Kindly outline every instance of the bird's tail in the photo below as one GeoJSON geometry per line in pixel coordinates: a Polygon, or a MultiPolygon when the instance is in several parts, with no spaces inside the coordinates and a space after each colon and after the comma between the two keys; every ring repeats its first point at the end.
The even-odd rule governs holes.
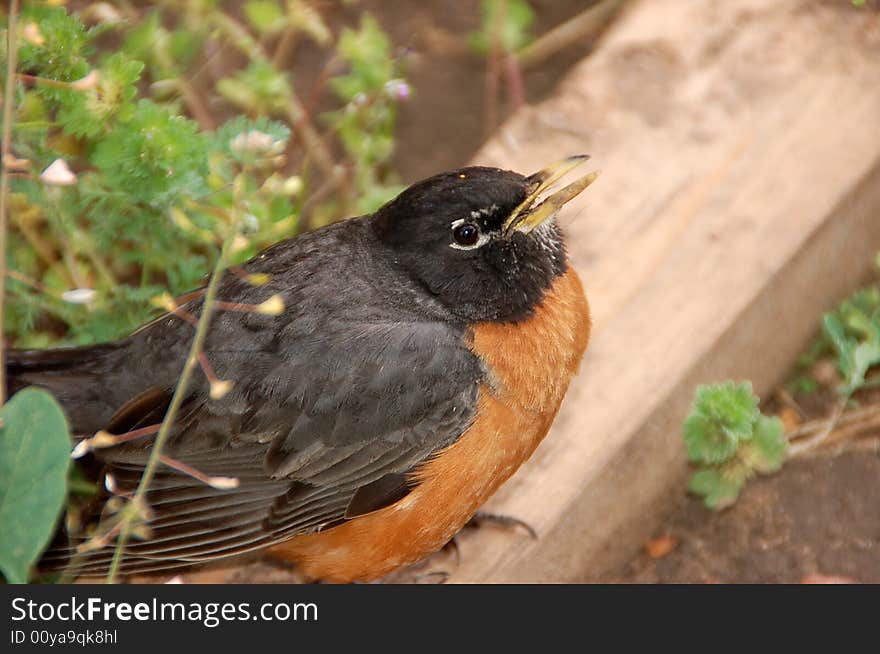
{"type": "Polygon", "coordinates": [[[9,350],[6,354],[6,383],[10,396],[27,386],[36,386],[51,392],[64,408],[75,434],[92,431],[112,413],[113,380],[124,356],[124,341],[98,345],[40,350],[9,350]]]}

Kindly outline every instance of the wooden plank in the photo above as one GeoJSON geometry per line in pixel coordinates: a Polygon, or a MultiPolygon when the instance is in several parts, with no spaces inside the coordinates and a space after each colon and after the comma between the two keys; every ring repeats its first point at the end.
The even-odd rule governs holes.
{"type": "Polygon", "coordinates": [[[591,152],[604,175],[560,217],[569,234],[572,258],[586,283],[595,319],[594,341],[551,434],[528,464],[500,491],[487,508],[524,519],[541,533],[537,542],[487,528],[463,537],[462,562],[451,580],[463,582],[574,581],[596,579],[630,553],[657,526],[669,494],[683,492],[686,469],[679,428],[697,383],[733,378],[753,380],[759,393],[772,388],[817,329],[818,316],[867,275],[873,253],[880,249],[880,14],[837,4],[798,0],[652,0],[632,3],[595,53],[572,72],[552,100],[519,113],[479,155],[476,161],[527,172],[570,153],[591,152]]]}

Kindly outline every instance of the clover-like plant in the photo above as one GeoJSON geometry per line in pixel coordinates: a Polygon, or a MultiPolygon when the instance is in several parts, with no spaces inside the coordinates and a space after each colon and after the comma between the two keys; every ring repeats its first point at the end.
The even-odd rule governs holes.
{"type": "Polygon", "coordinates": [[[749,382],[738,384],[728,381],[723,383],[698,387],[691,411],[684,423],[684,439],[689,460],[697,467],[687,488],[692,492],[703,497],[707,507],[720,510],[734,503],[747,481],[758,473],[766,474],[778,470],[785,460],[787,445],[781,421],[775,417],[769,417],[761,413],[758,400],[749,382]]]}

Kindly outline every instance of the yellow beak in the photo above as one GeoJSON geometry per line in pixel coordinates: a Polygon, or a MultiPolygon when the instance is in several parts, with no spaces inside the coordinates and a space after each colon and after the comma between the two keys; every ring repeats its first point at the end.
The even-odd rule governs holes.
{"type": "Polygon", "coordinates": [[[599,171],[594,171],[580,178],[547,197],[542,202],[535,204],[539,195],[550,188],[570,171],[589,159],[589,155],[575,155],[558,162],[532,175],[528,179],[533,188],[526,199],[512,213],[505,223],[503,229],[505,236],[515,231],[528,233],[553,217],[567,203],[589,186],[599,176],[599,171]]]}

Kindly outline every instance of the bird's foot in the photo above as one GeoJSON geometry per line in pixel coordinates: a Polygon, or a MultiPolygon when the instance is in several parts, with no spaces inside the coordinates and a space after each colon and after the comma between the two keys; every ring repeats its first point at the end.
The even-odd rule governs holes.
{"type": "Polygon", "coordinates": [[[417,584],[445,584],[451,574],[450,572],[440,570],[418,575],[413,578],[412,583],[417,584]]]}
{"type": "MultiPolygon", "coordinates": [[[[488,525],[492,525],[511,530],[518,529],[522,530],[534,540],[538,539],[537,533],[532,526],[520,519],[507,515],[481,511],[477,511],[464,526],[461,531],[468,529],[476,529],[488,525]]],[[[458,540],[459,533],[454,536],[441,548],[441,552],[446,553],[452,553],[457,568],[460,564],[461,558],[458,540]]]]}
{"type": "Polygon", "coordinates": [[[485,525],[493,525],[513,530],[519,528],[527,534],[534,540],[538,540],[538,535],[534,528],[526,522],[516,517],[488,512],[478,511],[465,525],[464,529],[471,528],[478,528],[485,525]]]}
{"type": "MultiPolygon", "coordinates": [[[[446,543],[438,553],[402,572],[392,574],[385,580],[393,583],[444,584],[451,576],[453,571],[459,567],[461,562],[461,555],[459,543],[460,532],[446,543]],[[440,570],[425,571],[436,565],[440,570]]],[[[465,525],[461,531],[492,525],[506,529],[523,531],[534,540],[538,538],[536,531],[526,522],[517,518],[505,515],[479,511],[465,525]]]]}

